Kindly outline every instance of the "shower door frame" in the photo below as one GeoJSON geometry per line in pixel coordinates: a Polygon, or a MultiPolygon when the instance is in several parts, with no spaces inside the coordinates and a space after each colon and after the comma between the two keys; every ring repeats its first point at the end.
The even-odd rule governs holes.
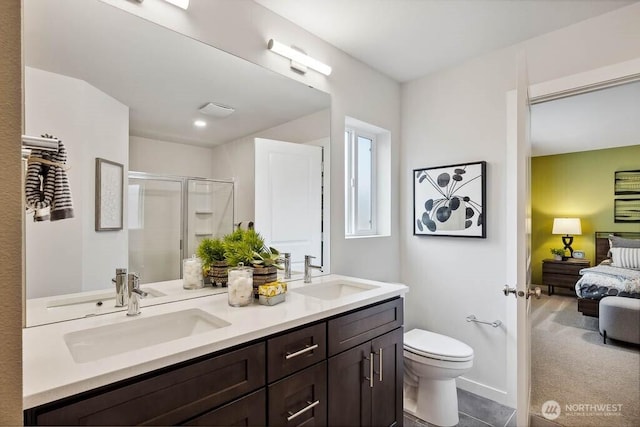
{"type": "MultiPolygon", "coordinates": [[[[187,244],[186,239],[188,232],[188,225],[186,212],[188,208],[188,184],[190,180],[204,181],[227,184],[231,184],[232,194],[231,192],[232,228],[235,223],[235,188],[233,180],[216,179],[199,177],[161,174],[146,172],[132,171],[128,171],[127,178],[127,186],[130,178],[134,179],[149,180],[179,182],[181,184],[180,191],[181,206],[180,207],[180,220],[181,224],[180,231],[180,252],[182,260],[190,256],[187,252],[187,244]]],[[[179,262],[180,279],[183,277],[183,269],[181,259],[179,262]]]]}

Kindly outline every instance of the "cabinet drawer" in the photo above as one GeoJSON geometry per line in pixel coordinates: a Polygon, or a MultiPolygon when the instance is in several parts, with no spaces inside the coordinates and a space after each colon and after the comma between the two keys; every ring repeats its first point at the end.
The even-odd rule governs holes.
{"type": "Polygon", "coordinates": [[[268,416],[270,426],[327,426],[327,364],[326,360],[322,362],[268,386],[269,405],[268,416]]]}
{"type": "Polygon", "coordinates": [[[342,316],[328,321],[328,346],[329,356],[331,356],[365,342],[385,333],[402,326],[403,322],[403,301],[400,297],[396,299],[342,316]]]}
{"type": "Polygon", "coordinates": [[[554,273],[561,274],[574,275],[578,276],[581,269],[589,267],[589,264],[576,264],[566,262],[568,263],[543,263],[543,273],[554,273]]]}
{"type": "Polygon", "coordinates": [[[260,390],[193,419],[182,425],[193,426],[266,426],[266,391],[264,388],[260,390]]]}
{"type": "Polygon", "coordinates": [[[326,323],[321,323],[267,340],[267,374],[268,382],[272,382],[312,365],[326,358],[326,323]]]}
{"type": "Polygon", "coordinates": [[[232,352],[204,360],[125,385],[113,387],[96,395],[91,396],[91,392],[82,395],[77,401],[55,409],[44,410],[36,415],[36,424],[44,425],[169,425],[182,423],[196,414],[201,413],[232,400],[242,395],[257,389],[265,384],[265,343],[258,343],[232,352]]]}
{"type": "Polygon", "coordinates": [[[581,276],[577,275],[554,274],[545,273],[543,276],[544,285],[557,286],[562,287],[566,287],[570,288],[574,286],[581,276]]]}

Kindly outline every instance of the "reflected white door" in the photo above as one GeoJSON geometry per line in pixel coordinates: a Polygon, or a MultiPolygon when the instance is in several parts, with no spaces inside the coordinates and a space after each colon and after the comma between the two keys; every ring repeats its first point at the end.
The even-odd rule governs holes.
{"type": "Polygon", "coordinates": [[[530,244],[530,160],[531,146],[529,137],[530,133],[530,117],[528,91],[528,83],[524,53],[518,55],[518,73],[516,90],[508,94],[508,110],[511,115],[507,120],[510,126],[507,148],[507,274],[508,286],[515,287],[518,296],[515,300],[512,295],[508,295],[507,304],[507,313],[511,313],[510,318],[516,320],[510,322],[510,339],[516,339],[515,366],[511,366],[510,375],[515,376],[515,398],[517,406],[517,426],[527,426],[529,422],[531,372],[530,353],[531,330],[529,319],[531,300],[528,296],[531,275],[530,270],[531,249],[530,244]]]}
{"type": "Polygon", "coordinates": [[[269,244],[282,252],[291,252],[292,271],[303,271],[304,255],[316,256],[315,264],[322,263],[322,147],[263,139],[255,139],[255,228],[269,244]]]}

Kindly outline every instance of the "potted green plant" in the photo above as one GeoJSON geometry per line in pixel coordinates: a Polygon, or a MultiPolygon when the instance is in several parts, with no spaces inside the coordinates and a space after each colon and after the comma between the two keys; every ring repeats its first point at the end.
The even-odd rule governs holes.
{"type": "Polygon", "coordinates": [[[279,252],[274,248],[266,246],[264,239],[259,233],[252,229],[246,230],[238,229],[223,238],[223,244],[225,253],[225,257],[229,266],[233,267],[237,266],[241,263],[246,266],[254,267],[253,276],[253,284],[256,298],[259,285],[271,282],[277,280],[277,268],[281,268],[279,261],[279,252]]]}
{"type": "Polygon", "coordinates": [[[262,251],[265,246],[265,242],[261,235],[254,230],[246,230],[238,229],[233,232],[223,237],[223,244],[225,257],[229,266],[235,267],[242,263],[246,266],[254,266],[254,253],[262,251]]]}
{"type": "Polygon", "coordinates": [[[554,257],[555,260],[562,260],[565,254],[565,250],[560,248],[551,248],[550,251],[554,257]]]}
{"type": "Polygon", "coordinates": [[[200,243],[196,251],[197,256],[202,259],[203,265],[203,272],[206,278],[207,276],[211,283],[220,286],[225,286],[227,282],[227,270],[228,266],[225,255],[224,245],[221,239],[204,238],[200,243]]]}

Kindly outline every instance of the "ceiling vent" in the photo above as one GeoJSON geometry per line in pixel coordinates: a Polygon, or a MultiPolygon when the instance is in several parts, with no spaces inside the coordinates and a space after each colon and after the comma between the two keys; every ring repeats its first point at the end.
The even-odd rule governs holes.
{"type": "Polygon", "coordinates": [[[209,102],[199,109],[200,112],[207,115],[218,118],[223,118],[227,117],[232,114],[235,110],[234,108],[227,106],[209,102]]]}

